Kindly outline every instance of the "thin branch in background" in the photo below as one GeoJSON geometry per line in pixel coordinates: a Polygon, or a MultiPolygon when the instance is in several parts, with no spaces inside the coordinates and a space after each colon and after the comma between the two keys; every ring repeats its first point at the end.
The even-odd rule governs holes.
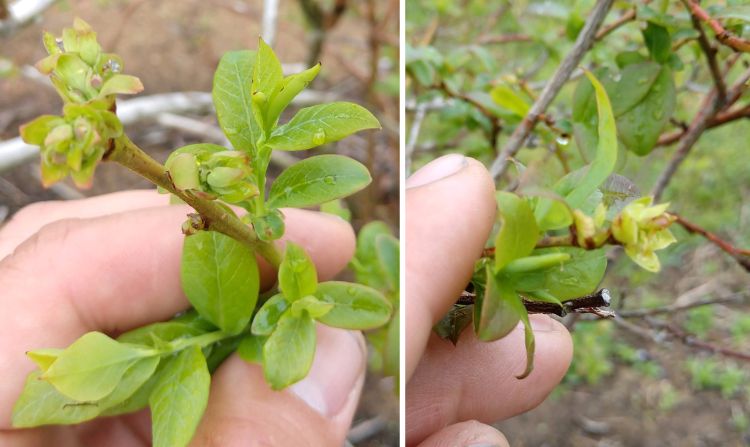
{"type": "Polygon", "coordinates": [[[427,108],[425,104],[419,104],[416,109],[413,120],[411,125],[407,143],[405,147],[405,171],[407,176],[409,175],[411,168],[411,163],[414,150],[416,146],[422,123],[426,115],[427,108]]]}
{"type": "Polygon", "coordinates": [[[466,102],[474,107],[490,121],[491,127],[488,137],[489,137],[491,148],[496,149],[499,135],[502,129],[502,125],[499,117],[498,117],[483,104],[470,96],[453,90],[444,82],[440,82],[435,87],[443,92],[446,96],[466,102]]]}
{"type": "Polygon", "coordinates": [[[312,29],[309,33],[309,44],[307,65],[311,66],[317,63],[320,59],[327,31],[333,28],[346,10],[348,5],[348,0],[335,0],[333,6],[330,11],[325,11],[316,0],[299,0],[299,3],[305,16],[306,20],[312,29]]]}
{"type": "Polygon", "coordinates": [[[269,46],[273,46],[276,38],[277,22],[280,0],[264,0],[263,5],[262,28],[262,38],[269,46]]]}
{"type": "Polygon", "coordinates": [[[17,30],[31,23],[38,17],[54,4],[58,0],[19,0],[10,4],[5,0],[1,0],[6,10],[6,17],[0,23],[0,35],[8,35],[13,33],[17,30]]]}
{"type": "Polygon", "coordinates": [[[526,116],[516,128],[503,149],[494,161],[491,167],[490,172],[495,179],[501,177],[507,169],[509,158],[513,157],[519,151],[539,119],[549,106],[593,43],[597,32],[612,5],[613,0],[598,0],[584,27],[579,34],[573,47],[562,62],[526,116]]]}
{"type": "Polygon", "coordinates": [[[647,316],[651,316],[663,314],[672,314],[698,307],[719,304],[725,304],[729,303],[738,304],[744,302],[748,295],[745,293],[735,293],[730,295],[714,298],[705,298],[682,304],[676,303],[659,307],[634,309],[618,311],[617,316],[624,318],[643,318],[647,316]]]}
{"type": "MultiPolygon", "coordinates": [[[[716,127],[741,119],[750,117],[750,105],[733,110],[721,112],[717,114],[714,118],[709,121],[708,125],[708,129],[716,127]]],[[[681,130],[666,134],[661,135],[657,143],[657,146],[665,146],[670,145],[680,140],[684,136],[687,131],[687,126],[681,130]]]]}
{"type": "Polygon", "coordinates": [[[711,28],[716,36],[717,40],[723,44],[732,48],[737,51],[746,52],[750,52],[750,41],[741,38],[726,30],[721,24],[721,23],[714,19],[694,0],[686,0],[691,15],[707,23],[711,28]]]}
{"type": "MultiPolygon", "coordinates": [[[[718,65],[716,57],[717,50],[710,44],[700,21],[695,15],[691,14],[691,18],[693,26],[699,33],[698,40],[699,45],[706,57],[708,63],[709,69],[718,93],[718,98],[721,106],[726,99],[726,88],[723,77],[718,65]]],[[[690,7],[687,0],[683,0],[683,4],[689,9],[690,7]]]]}
{"type": "MultiPolygon", "coordinates": [[[[654,198],[654,201],[659,201],[665,189],[679,166],[686,157],[698,139],[708,127],[708,123],[717,116],[720,109],[720,101],[717,96],[715,89],[703,101],[696,116],[691,123],[688,129],[680,140],[676,150],[667,166],[657,180],[651,194],[654,198]]],[[[750,78],[750,69],[741,75],[733,87],[727,91],[726,104],[727,107],[731,106],[740,96],[746,87],[745,84],[750,78]]]]}
{"type": "Polygon", "coordinates": [[[647,316],[643,319],[653,328],[664,330],[674,337],[678,339],[688,346],[713,353],[717,353],[729,357],[745,361],[750,361],[750,353],[747,353],[716,345],[699,339],[693,335],[687,332],[675,324],[670,322],[666,322],[650,316],[647,316]]]}
{"type": "Polygon", "coordinates": [[[700,235],[730,255],[746,270],[750,273],[750,250],[736,247],[730,243],[723,240],[715,234],[689,221],[678,215],[674,215],[677,219],[676,222],[686,229],[688,232],[700,235]]]}
{"type": "Polygon", "coordinates": [[[4,20],[8,18],[10,14],[9,9],[7,4],[7,0],[0,0],[0,20],[4,20]]]}
{"type": "Polygon", "coordinates": [[[636,9],[631,9],[625,13],[612,23],[602,27],[595,35],[595,40],[599,41],[622,26],[636,19],[636,9]]]}

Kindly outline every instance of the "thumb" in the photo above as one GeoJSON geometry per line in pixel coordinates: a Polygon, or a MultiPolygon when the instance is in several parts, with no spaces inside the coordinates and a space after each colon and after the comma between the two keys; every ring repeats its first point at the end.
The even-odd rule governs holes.
{"type": "Polygon", "coordinates": [[[406,380],[408,381],[425,349],[432,326],[448,311],[470,279],[475,261],[479,257],[493,225],[496,211],[493,182],[485,167],[474,159],[455,154],[442,157],[426,165],[407,180],[406,203],[406,308],[408,336],[406,340],[406,380]]]}
{"type": "Polygon", "coordinates": [[[315,446],[343,444],[357,406],[364,381],[365,367],[365,345],[361,333],[318,325],[316,354],[311,371],[305,379],[282,391],[273,391],[264,379],[261,366],[247,363],[235,355],[222,364],[213,376],[208,405],[191,445],[233,447],[252,445],[315,446]]]}
{"type": "Polygon", "coordinates": [[[504,435],[494,428],[476,421],[465,421],[448,426],[429,436],[426,440],[419,444],[419,447],[508,447],[509,444],[504,435]]]}

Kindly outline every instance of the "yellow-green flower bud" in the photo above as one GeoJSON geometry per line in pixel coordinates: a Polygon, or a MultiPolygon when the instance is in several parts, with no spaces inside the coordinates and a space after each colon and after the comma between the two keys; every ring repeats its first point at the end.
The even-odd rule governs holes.
{"type": "Polygon", "coordinates": [[[631,259],[645,269],[654,272],[661,270],[658,258],[654,252],[667,247],[677,240],[667,228],[676,219],[665,211],[670,204],[652,205],[652,197],[645,197],[629,203],[620,213],[613,223],[611,228],[613,237],[625,247],[625,251],[631,259]]]}

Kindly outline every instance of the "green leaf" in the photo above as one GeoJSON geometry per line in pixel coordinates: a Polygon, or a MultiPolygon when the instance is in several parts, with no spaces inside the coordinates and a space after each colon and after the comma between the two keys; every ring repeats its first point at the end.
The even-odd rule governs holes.
{"type": "Polygon", "coordinates": [[[612,172],[615,166],[617,155],[617,139],[615,122],[611,106],[606,92],[601,84],[590,72],[586,71],[586,75],[594,87],[598,112],[598,142],[596,155],[579,184],[566,196],[566,200],[572,208],[580,208],[585,201],[612,172]]]}
{"type": "Polygon", "coordinates": [[[607,262],[605,253],[603,249],[589,250],[573,247],[563,247],[559,248],[547,248],[534,250],[533,255],[566,254],[570,256],[569,260],[561,264],[556,264],[544,269],[512,276],[512,281],[516,290],[522,293],[533,293],[540,291],[563,301],[589,294],[593,292],[603,278],[606,268],[607,262]]]}
{"type": "Polygon", "coordinates": [[[379,290],[386,290],[389,286],[389,281],[383,268],[384,264],[380,260],[376,242],[381,235],[392,236],[391,230],[385,222],[379,221],[372,221],[363,226],[358,232],[356,248],[354,257],[350,263],[350,267],[354,270],[357,282],[361,283],[379,290]]]}
{"type": "Polygon", "coordinates": [[[498,219],[501,226],[495,238],[495,270],[499,271],[513,260],[528,255],[534,248],[539,236],[539,232],[534,215],[526,200],[512,193],[500,191],[495,194],[498,207],[498,219]]]}
{"type": "Polygon", "coordinates": [[[259,288],[259,276],[257,262],[254,254],[248,247],[228,236],[214,231],[200,231],[193,235],[186,237],[184,242],[181,266],[181,278],[183,290],[191,303],[201,315],[224,331],[234,334],[239,333],[249,322],[257,300],[259,288]]]}
{"type": "Polygon", "coordinates": [[[676,102],[676,93],[671,69],[664,64],[647,94],[640,103],[618,118],[617,123],[620,138],[627,149],[641,156],[646,155],[652,151],[655,146],[662,131],[667,124],[674,110],[676,102]]]}
{"type": "Polygon", "coordinates": [[[646,29],[643,32],[644,40],[651,56],[655,61],[663,64],[668,62],[672,54],[671,45],[671,38],[669,33],[665,27],[648,21],[646,29]]]}
{"type": "Polygon", "coordinates": [[[491,267],[487,265],[484,273],[485,277],[485,283],[484,290],[476,290],[476,299],[474,307],[474,328],[478,338],[485,341],[493,341],[504,337],[516,327],[521,317],[517,310],[516,302],[521,302],[511,282],[498,280],[493,273],[491,267]]]}
{"type": "Polygon", "coordinates": [[[505,84],[501,84],[496,86],[491,90],[490,94],[494,102],[500,106],[512,112],[519,117],[524,118],[528,112],[530,107],[529,103],[511,88],[505,84]]]}
{"type": "Polygon", "coordinates": [[[150,357],[135,362],[124,374],[116,389],[109,395],[99,401],[83,402],[72,399],[64,395],[48,382],[40,378],[41,371],[34,371],[28,377],[22,393],[15,405],[13,411],[13,426],[17,428],[26,428],[54,424],[77,424],[95,418],[107,409],[119,404],[135,392],[154,372],[159,361],[159,357],[150,357]]]}
{"type": "Polygon", "coordinates": [[[54,362],[64,351],[63,349],[51,348],[47,348],[27,352],[26,354],[39,368],[43,372],[47,370],[54,362]]]}
{"type": "Polygon", "coordinates": [[[292,303],[290,311],[292,315],[298,317],[306,314],[315,319],[319,319],[330,311],[334,306],[334,304],[321,301],[314,296],[308,295],[292,303]]]}
{"type": "Polygon", "coordinates": [[[149,399],[152,418],[152,435],[154,447],[178,447],[187,446],[193,436],[207,405],[210,385],[210,375],[204,357],[199,346],[192,346],[182,351],[166,365],[149,399]]]}
{"type": "Polygon", "coordinates": [[[380,125],[377,119],[366,109],[354,103],[342,102],[334,102],[301,109],[288,123],[275,129],[267,143],[269,147],[279,150],[292,151],[308,149],[328,143],[338,141],[356,132],[367,129],[380,129],[380,125]]]}
{"type": "Polygon", "coordinates": [[[116,339],[120,342],[125,343],[138,344],[156,347],[158,343],[165,342],[170,342],[178,339],[191,337],[207,333],[215,329],[206,326],[205,322],[200,324],[196,322],[182,321],[172,321],[155,323],[138,328],[122,334],[116,339]]]}
{"type": "MultiPolygon", "coordinates": [[[[387,330],[383,353],[383,370],[384,374],[399,378],[400,356],[400,312],[398,308],[396,308],[393,316],[386,329],[387,330]]],[[[395,389],[399,389],[397,385],[395,389]]]]}
{"type": "Polygon", "coordinates": [[[516,313],[520,316],[520,320],[522,321],[524,326],[525,344],[527,357],[525,370],[519,375],[515,377],[518,379],[523,379],[529,375],[533,370],[534,363],[535,341],[533,330],[530,323],[527,311],[520,300],[518,300],[511,303],[516,313]]]}
{"type": "Polygon", "coordinates": [[[312,82],[319,72],[321,67],[320,62],[309,69],[297,74],[291,75],[283,79],[278,88],[270,100],[269,103],[267,115],[268,126],[274,126],[277,122],[281,114],[284,110],[301,91],[305,89],[310,82],[312,82]]]}
{"type": "Polygon", "coordinates": [[[283,294],[280,293],[275,295],[265,302],[255,315],[252,322],[251,331],[253,335],[271,335],[282,314],[289,308],[290,304],[286,299],[283,294]]]}
{"type": "Polygon", "coordinates": [[[371,177],[365,166],[350,158],[339,155],[320,155],[305,159],[293,165],[282,172],[272,185],[268,201],[269,207],[305,207],[317,205],[332,200],[348,196],[366,187],[371,181],[371,177]]]}
{"type": "Polygon", "coordinates": [[[279,288],[289,302],[293,302],[315,292],[317,285],[317,274],[315,266],[310,258],[302,247],[292,242],[287,242],[284,257],[279,268],[278,274],[279,288]]]}
{"type": "Polygon", "coordinates": [[[119,94],[135,94],[143,91],[144,87],[139,78],[129,75],[119,74],[115,74],[103,84],[98,96],[100,98],[110,95],[119,94]]]}
{"type": "Polygon", "coordinates": [[[370,287],[359,284],[336,281],[320,282],[314,295],[321,301],[334,304],[333,308],[327,313],[318,319],[321,323],[331,326],[345,329],[360,330],[370,329],[384,325],[390,319],[393,309],[389,301],[378,291],[370,287]]]}
{"type": "Polygon", "coordinates": [[[269,337],[253,335],[247,335],[242,340],[237,350],[238,355],[244,360],[250,363],[263,364],[263,345],[269,337]]]}
{"type": "Polygon", "coordinates": [[[442,338],[450,341],[456,346],[460,335],[465,328],[472,323],[473,318],[474,306],[460,305],[454,305],[444,317],[434,326],[433,330],[442,338]]]}
{"type": "Polygon", "coordinates": [[[306,315],[295,317],[289,312],[285,312],[281,317],[274,331],[263,346],[263,366],[265,378],[274,390],[280,390],[304,378],[311,368],[315,352],[316,336],[314,319],[306,315]]]}
{"type": "Polygon", "coordinates": [[[258,49],[252,75],[252,93],[261,92],[270,98],[283,78],[282,68],[281,64],[272,48],[264,42],[262,38],[259,38],[258,49]]]}
{"type": "Polygon", "coordinates": [[[399,252],[400,254],[399,240],[389,234],[381,234],[375,238],[377,259],[386,282],[388,291],[397,293],[399,291],[400,277],[400,263],[399,252]]]}
{"type": "Polygon", "coordinates": [[[133,345],[122,344],[99,332],[88,332],[63,351],[40,378],[47,381],[63,394],[78,401],[95,401],[101,399],[114,391],[126,371],[138,360],[147,357],[154,356],[156,352],[133,345]]]}
{"type": "Polygon", "coordinates": [[[351,223],[352,216],[351,211],[347,206],[345,202],[341,199],[336,199],[331,201],[320,204],[320,211],[327,214],[331,214],[337,216],[346,221],[351,223]]]}
{"type": "Polygon", "coordinates": [[[257,151],[256,143],[263,133],[255,120],[252,110],[252,90],[251,81],[256,53],[251,51],[231,51],[224,54],[219,63],[214,76],[212,93],[218,121],[222,129],[234,148],[248,152],[254,155],[257,151]]]}

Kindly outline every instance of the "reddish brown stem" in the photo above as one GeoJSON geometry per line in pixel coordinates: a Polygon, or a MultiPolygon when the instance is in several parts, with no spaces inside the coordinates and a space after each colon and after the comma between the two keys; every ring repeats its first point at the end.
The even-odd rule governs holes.
{"type": "Polygon", "coordinates": [[[750,250],[739,248],[724,240],[715,234],[705,229],[694,223],[688,221],[679,215],[675,215],[677,223],[684,227],[689,233],[698,234],[717,246],[731,256],[746,270],[750,272],[750,250]]]}
{"type": "Polygon", "coordinates": [[[720,22],[713,18],[694,0],[686,0],[688,6],[692,15],[708,24],[713,31],[718,41],[727,46],[732,48],[737,51],[746,52],[750,52],[750,42],[735,35],[725,29],[720,22]]]}

